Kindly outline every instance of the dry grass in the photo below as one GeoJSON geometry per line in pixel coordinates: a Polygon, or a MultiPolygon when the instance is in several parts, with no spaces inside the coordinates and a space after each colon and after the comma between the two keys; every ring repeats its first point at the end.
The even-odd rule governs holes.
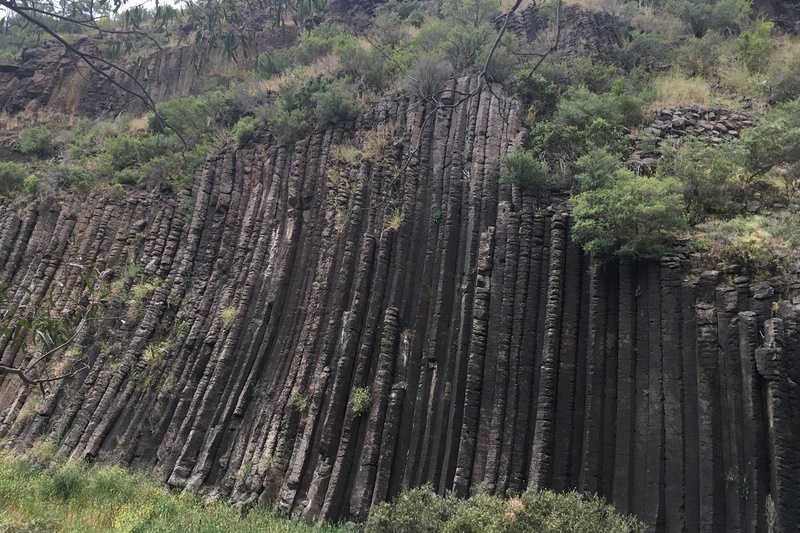
{"type": "Polygon", "coordinates": [[[250,91],[259,94],[278,91],[283,84],[290,82],[304,82],[320,74],[326,74],[332,76],[337,75],[340,69],[339,58],[333,54],[328,54],[318,58],[314,62],[307,66],[301,66],[294,68],[265,80],[253,83],[250,87],[250,91]]]}
{"type": "Polygon", "coordinates": [[[630,23],[636,29],[652,33],[659,35],[672,42],[687,34],[688,30],[685,23],[678,18],[663,11],[649,6],[642,6],[633,13],[630,23]]]}
{"type": "Polygon", "coordinates": [[[348,164],[353,164],[365,159],[374,159],[388,145],[392,138],[391,130],[384,128],[378,128],[380,129],[366,131],[361,134],[360,143],[357,138],[350,142],[334,147],[334,156],[338,159],[348,164]]]}
{"type": "Polygon", "coordinates": [[[134,134],[146,131],[148,127],[149,119],[146,114],[139,117],[131,119],[128,125],[129,131],[134,134]]]}
{"type": "Polygon", "coordinates": [[[673,71],[664,75],[654,78],[652,84],[656,94],[655,101],[650,105],[654,109],[660,109],[692,104],[711,104],[713,99],[713,91],[709,82],[703,78],[695,77],[688,77],[677,71],[673,71]]]}

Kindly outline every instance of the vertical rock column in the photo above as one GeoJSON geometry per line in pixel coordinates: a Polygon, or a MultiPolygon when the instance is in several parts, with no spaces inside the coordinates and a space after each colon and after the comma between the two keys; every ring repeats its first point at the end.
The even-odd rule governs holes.
{"type": "Polygon", "coordinates": [[[563,299],[564,267],[566,253],[566,238],[564,221],[559,217],[554,217],[552,223],[550,253],[550,263],[544,326],[544,341],[538,385],[538,393],[528,486],[540,488],[550,487],[553,470],[553,458],[555,442],[557,385],[558,381],[558,359],[563,299]]]}

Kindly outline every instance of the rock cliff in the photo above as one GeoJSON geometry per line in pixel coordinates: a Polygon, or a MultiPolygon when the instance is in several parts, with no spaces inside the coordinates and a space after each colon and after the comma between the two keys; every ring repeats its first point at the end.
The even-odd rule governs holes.
{"type": "MultiPolygon", "coordinates": [[[[470,92],[477,80],[464,77],[438,108],[412,101],[386,100],[363,112],[359,121],[315,133],[288,151],[266,136],[243,148],[225,147],[206,162],[189,192],[139,188],[122,199],[99,191],[27,202],[0,200],[0,280],[12,288],[6,307],[51,306],[56,313],[75,317],[88,299],[98,300],[102,313],[79,330],[70,349],[49,364],[86,363],[76,376],[48,384],[43,394],[11,375],[0,375],[0,439],[18,453],[50,447],[52,458],[115,461],[153,472],[166,483],[222,494],[243,505],[258,499],[310,518],[363,518],[372,504],[424,482],[465,496],[483,486],[496,493],[536,486],[597,492],[659,531],[787,531],[800,521],[800,461],[795,436],[800,430],[800,302],[789,300],[793,287],[714,272],[693,275],[681,253],[647,264],[585,256],[570,237],[569,205],[535,200],[497,181],[501,153],[524,140],[515,106],[485,89],[462,103],[456,95],[470,92]],[[92,294],[81,279],[90,266],[103,274],[92,294]]],[[[0,344],[0,362],[24,367],[26,355],[13,345],[0,344]]]]}

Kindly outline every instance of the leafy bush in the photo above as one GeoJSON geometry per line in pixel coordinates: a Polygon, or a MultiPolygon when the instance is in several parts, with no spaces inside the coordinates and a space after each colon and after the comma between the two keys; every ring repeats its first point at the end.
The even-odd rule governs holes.
{"type": "Polygon", "coordinates": [[[440,533],[449,519],[453,516],[457,503],[454,498],[437,496],[428,486],[406,490],[391,503],[382,503],[372,508],[365,529],[365,533],[440,533]]]}
{"type": "Polygon", "coordinates": [[[722,58],[727,52],[727,43],[720,34],[715,31],[709,31],[700,38],[691,38],[682,46],[676,50],[675,57],[678,65],[687,73],[694,76],[710,76],[718,69],[722,62],[722,58]]]}
{"type": "Polygon", "coordinates": [[[468,26],[477,27],[492,21],[500,6],[500,0],[444,0],[441,9],[441,13],[445,19],[456,22],[460,25],[464,27],[468,26]]]}
{"type": "Polygon", "coordinates": [[[618,515],[611,506],[597,496],[582,495],[575,492],[561,494],[550,491],[540,491],[528,490],[518,497],[504,501],[497,497],[484,494],[478,494],[466,500],[460,500],[448,495],[443,497],[437,495],[428,487],[407,490],[390,503],[384,503],[373,507],[365,528],[365,533],[539,533],[559,533],[567,531],[574,533],[638,533],[644,531],[644,526],[635,519],[618,515]]]}
{"type": "Polygon", "coordinates": [[[567,55],[554,55],[553,59],[544,62],[536,72],[554,85],[564,88],[572,86],[585,86],[589,91],[598,94],[610,91],[617,74],[615,67],[598,60],[594,60],[590,57],[579,57],[567,55]]]}
{"type": "Polygon", "coordinates": [[[797,261],[800,248],[800,219],[796,214],[777,218],[759,215],[741,216],[725,221],[715,220],[699,225],[700,233],[697,238],[702,244],[701,252],[708,258],[714,261],[721,261],[741,265],[748,273],[761,277],[776,273],[786,274],[792,268],[792,263],[797,261]]]}
{"type": "Polygon", "coordinates": [[[34,155],[40,157],[49,157],[53,155],[54,151],[54,143],[55,133],[51,126],[37,126],[28,128],[22,130],[19,135],[19,150],[23,153],[29,155],[34,155]]]}
{"type": "Polygon", "coordinates": [[[325,23],[315,27],[302,35],[299,45],[293,49],[293,58],[295,62],[305,65],[310,64],[318,58],[331,53],[335,50],[345,46],[354,39],[347,28],[342,25],[325,23]]]}
{"type": "Polygon", "coordinates": [[[722,32],[738,32],[748,19],[751,5],[749,0],[664,0],[664,6],[667,11],[678,16],[689,26],[696,37],[701,37],[711,30],[722,32]]]}
{"type": "Polygon", "coordinates": [[[527,108],[527,113],[525,119],[525,123],[529,126],[534,126],[537,121],[551,117],[555,111],[559,96],[559,91],[557,86],[537,72],[530,75],[525,72],[521,72],[514,78],[514,93],[527,108]]]}
{"type": "Polygon", "coordinates": [[[339,49],[341,65],[344,73],[352,79],[357,80],[363,80],[369,86],[379,92],[390,88],[395,78],[397,71],[397,66],[374,48],[364,49],[359,43],[355,42],[339,49]]]}
{"type": "Polygon", "coordinates": [[[232,134],[238,145],[242,146],[248,143],[254,138],[256,129],[259,123],[258,119],[252,116],[244,116],[234,126],[232,130],[232,134]]]}
{"type": "Polygon", "coordinates": [[[409,85],[410,89],[418,96],[422,98],[428,98],[438,96],[438,93],[443,90],[448,79],[452,78],[454,71],[452,66],[448,61],[428,55],[421,55],[417,60],[409,74],[410,80],[409,85]]]}
{"type": "Polygon", "coordinates": [[[503,158],[500,179],[501,183],[511,183],[516,185],[524,191],[532,194],[537,197],[546,196],[549,191],[550,179],[548,165],[536,159],[532,153],[520,150],[508,154],[503,158]]]}
{"type": "Polygon", "coordinates": [[[643,31],[633,30],[628,37],[628,41],[619,51],[619,56],[622,62],[629,68],[639,65],[644,65],[649,69],[654,70],[662,65],[668,64],[673,58],[675,53],[675,49],[671,43],[665,38],[659,35],[643,31]]]}
{"type": "Polygon", "coordinates": [[[31,195],[35,195],[39,192],[41,185],[41,180],[38,176],[34,175],[30,175],[24,179],[23,184],[23,188],[25,192],[31,195]]]}
{"type": "Polygon", "coordinates": [[[314,110],[318,124],[323,125],[330,123],[336,123],[344,121],[354,120],[357,116],[360,109],[360,103],[348,80],[340,79],[328,84],[322,89],[317,91],[310,97],[314,105],[314,110]]]}
{"type": "Polygon", "coordinates": [[[268,109],[266,113],[266,121],[268,128],[272,133],[280,144],[291,146],[305,134],[309,130],[310,126],[309,116],[308,112],[301,109],[288,109],[279,105],[268,109]]]}
{"type": "Polygon", "coordinates": [[[50,481],[49,492],[49,496],[65,500],[76,497],[83,488],[85,483],[86,473],[85,467],[82,463],[76,462],[67,462],[59,467],[54,473],[50,481]]]}
{"type": "Polygon", "coordinates": [[[193,144],[212,131],[217,115],[221,110],[225,103],[221,94],[212,94],[205,97],[197,97],[191,96],[176,98],[158,105],[159,116],[153,115],[149,116],[148,128],[151,133],[179,134],[188,143],[193,144]]]}
{"type": "Polygon", "coordinates": [[[769,99],[773,103],[785,102],[800,97],[800,55],[793,55],[781,61],[771,61],[767,73],[769,99]]]}
{"type": "Polygon", "coordinates": [[[25,180],[28,176],[28,172],[25,167],[19,164],[11,162],[0,162],[0,195],[4,195],[20,189],[23,185],[25,180]]]}
{"type": "Polygon", "coordinates": [[[267,51],[258,55],[255,61],[254,71],[257,78],[262,79],[267,79],[276,75],[280,74],[289,68],[293,63],[292,51],[285,49],[276,49],[267,51]]]}
{"type": "Polygon", "coordinates": [[[400,17],[397,13],[389,13],[385,12],[380,14],[373,19],[370,32],[371,40],[383,49],[389,51],[396,47],[403,46],[410,37],[400,17]]]}
{"type": "Polygon", "coordinates": [[[744,32],[738,37],[738,46],[739,56],[750,72],[761,72],[768,64],[769,57],[777,48],[769,39],[774,25],[770,22],[764,21],[758,21],[752,31],[744,32]]]}
{"type": "Polygon", "coordinates": [[[657,178],[675,177],[682,183],[690,220],[697,221],[711,214],[724,216],[730,215],[735,207],[734,202],[738,189],[735,179],[738,168],[737,159],[733,151],[724,147],[713,147],[698,139],[690,139],[676,152],[667,154],[661,162],[657,171],[657,178]]]}
{"type": "Polygon", "coordinates": [[[578,161],[579,173],[577,177],[581,192],[573,198],[574,205],[573,214],[575,219],[574,232],[576,240],[581,243],[586,251],[641,258],[656,258],[665,252],[667,239],[669,235],[686,227],[681,183],[673,178],[659,179],[637,175],[618,164],[612,169],[609,155],[600,151],[594,151],[578,161]]]}
{"type": "Polygon", "coordinates": [[[753,178],[766,173],[775,167],[781,165],[792,165],[800,162],[800,98],[777,106],[766,115],[762,123],[755,127],[744,130],[741,137],[748,172],[753,178]]]}
{"type": "Polygon", "coordinates": [[[358,387],[353,392],[351,399],[351,409],[354,414],[361,415],[368,412],[372,404],[372,399],[370,387],[358,387]]]}

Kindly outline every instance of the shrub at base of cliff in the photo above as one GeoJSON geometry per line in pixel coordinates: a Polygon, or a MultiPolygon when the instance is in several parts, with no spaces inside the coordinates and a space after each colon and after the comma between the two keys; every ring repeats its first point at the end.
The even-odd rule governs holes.
{"type": "Polygon", "coordinates": [[[686,222],[681,182],[673,178],[659,179],[637,175],[622,166],[609,154],[600,150],[596,150],[579,159],[576,166],[583,171],[577,176],[581,192],[573,198],[574,233],[576,240],[581,243],[586,251],[648,259],[658,258],[666,251],[668,238],[676,232],[686,228],[686,222]]]}
{"type": "Polygon", "coordinates": [[[567,531],[574,533],[621,533],[644,532],[644,526],[632,517],[623,517],[602,499],[593,495],[584,495],[574,492],[561,494],[551,491],[540,491],[528,490],[521,495],[505,501],[498,497],[485,494],[478,494],[466,500],[461,500],[449,495],[444,497],[436,495],[428,486],[409,490],[390,503],[384,503],[372,508],[364,533],[560,533],[567,531]]]}

